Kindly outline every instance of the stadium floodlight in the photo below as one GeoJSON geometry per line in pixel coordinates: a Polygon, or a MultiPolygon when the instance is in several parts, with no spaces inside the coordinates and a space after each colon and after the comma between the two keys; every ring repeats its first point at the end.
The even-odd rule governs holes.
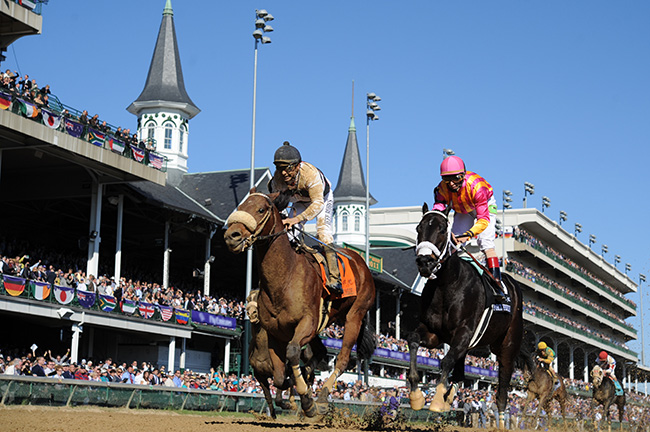
{"type": "Polygon", "coordinates": [[[502,207],[505,209],[510,209],[512,205],[508,203],[512,202],[512,200],[511,195],[512,197],[512,192],[509,190],[503,190],[502,199],[502,203],[503,201],[502,207]]]}
{"type": "Polygon", "coordinates": [[[621,262],[621,258],[620,255],[615,255],[614,260],[615,268],[617,264],[621,262]]]}
{"type": "Polygon", "coordinates": [[[559,216],[559,223],[561,227],[563,221],[567,221],[567,213],[564,211],[560,211],[559,216]]]}
{"type": "Polygon", "coordinates": [[[455,153],[452,149],[444,148],[443,151],[443,159],[446,159],[447,157],[455,155],[455,153]]]}
{"type": "Polygon", "coordinates": [[[551,201],[547,196],[543,196],[542,199],[542,211],[544,214],[544,209],[546,206],[546,208],[550,207],[551,203],[551,201]]]}
{"type": "Polygon", "coordinates": [[[365,254],[366,263],[370,264],[370,209],[370,192],[369,194],[370,175],[369,171],[370,165],[370,123],[379,119],[375,112],[382,108],[376,103],[382,99],[372,91],[366,94],[367,111],[366,134],[366,173],[365,216],[365,254]]]}
{"type": "Polygon", "coordinates": [[[592,234],[589,235],[588,244],[589,248],[591,248],[591,245],[596,243],[596,236],[592,234]]]}
{"type": "Polygon", "coordinates": [[[604,244],[601,247],[601,253],[604,258],[604,256],[607,252],[608,254],[608,246],[604,244]]]}
{"type": "Polygon", "coordinates": [[[625,266],[625,273],[626,275],[628,271],[631,271],[631,265],[630,263],[626,263],[625,266]]]}
{"type": "Polygon", "coordinates": [[[644,282],[646,282],[646,276],[643,274],[639,274],[639,276],[640,284],[644,282]]]}
{"type": "Polygon", "coordinates": [[[577,237],[577,234],[582,232],[582,225],[578,223],[575,223],[574,236],[577,237]]]}
{"type": "Polygon", "coordinates": [[[527,208],[527,195],[533,195],[534,193],[534,185],[528,182],[524,182],[525,189],[523,201],[523,208],[527,208]]]}

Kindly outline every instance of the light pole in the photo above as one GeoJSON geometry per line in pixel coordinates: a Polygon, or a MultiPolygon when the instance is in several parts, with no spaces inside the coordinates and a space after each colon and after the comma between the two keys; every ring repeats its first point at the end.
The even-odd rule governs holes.
{"type": "Polygon", "coordinates": [[[582,232],[582,225],[578,223],[575,223],[574,235],[577,239],[577,234],[582,232]]]}
{"type": "Polygon", "coordinates": [[[509,190],[502,190],[502,211],[503,215],[502,217],[503,221],[502,232],[502,265],[505,272],[505,261],[506,257],[505,244],[505,210],[511,208],[510,202],[512,202],[512,192],[509,190]]]}
{"type": "Polygon", "coordinates": [[[645,365],[645,346],[644,333],[643,306],[643,302],[642,283],[646,282],[646,276],[643,274],[639,274],[639,296],[640,300],[639,304],[640,310],[641,328],[641,332],[642,354],[641,361],[642,365],[645,365]]]}
{"type": "Polygon", "coordinates": [[[542,213],[544,213],[544,208],[546,208],[550,207],[551,201],[548,197],[544,196],[542,198],[542,213]]]}
{"type": "Polygon", "coordinates": [[[624,272],[627,276],[627,272],[630,271],[631,271],[631,264],[627,263],[625,265],[625,272],[624,272]]]}
{"type": "Polygon", "coordinates": [[[564,211],[560,211],[559,216],[559,223],[561,227],[563,221],[567,221],[567,213],[564,211]]]}
{"type": "Polygon", "coordinates": [[[591,245],[596,243],[596,236],[592,234],[590,234],[588,240],[588,246],[591,250],[591,245]]]}
{"type": "Polygon", "coordinates": [[[534,193],[534,185],[528,182],[524,182],[525,189],[523,201],[523,208],[527,208],[527,195],[533,195],[534,193]]]}
{"type": "Polygon", "coordinates": [[[365,250],[366,265],[369,265],[370,261],[370,207],[369,179],[370,151],[370,130],[369,126],[371,121],[379,120],[379,118],[375,112],[381,110],[380,106],[376,103],[382,99],[374,93],[367,93],[367,111],[366,115],[367,119],[366,148],[366,221],[365,219],[366,227],[365,250]]]}
{"type": "MultiPolygon", "coordinates": [[[[258,47],[258,43],[266,44],[271,43],[271,39],[263,34],[274,31],[267,23],[275,18],[264,9],[260,9],[255,11],[255,29],[252,35],[255,39],[254,52],[254,73],[252,123],[252,130],[250,178],[250,190],[255,186],[255,159],[256,105],[257,69],[258,47]]],[[[243,373],[248,374],[249,362],[248,356],[250,332],[251,328],[249,318],[245,313],[244,324],[243,347],[241,364],[243,373]]],[[[253,249],[251,245],[247,250],[246,281],[246,298],[249,297],[252,287],[253,249]]]]}
{"type": "Polygon", "coordinates": [[[617,264],[621,262],[621,257],[619,255],[615,255],[614,260],[614,264],[616,268],[617,264]]]}
{"type": "Polygon", "coordinates": [[[608,246],[605,244],[604,243],[601,247],[601,256],[603,256],[603,259],[606,253],[608,253],[608,246]]]}

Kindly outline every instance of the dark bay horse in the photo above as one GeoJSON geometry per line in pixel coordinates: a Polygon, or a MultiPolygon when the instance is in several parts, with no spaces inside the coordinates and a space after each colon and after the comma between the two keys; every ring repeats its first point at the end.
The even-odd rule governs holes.
{"type": "Polygon", "coordinates": [[[459,257],[457,253],[449,253],[452,244],[448,216],[449,212],[429,211],[426,202],[422,208],[423,216],[417,228],[417,265],[421,276],[430,278],[422,293],[418,328],[409,336],[410,364],[408,379],[411,391],[410,396],[411,407],[416,410],[421,409],[425,403],[423,395],[418,387],[419,377],[416,360],[417,349],[421,345],[431,349],[445,342],[450,347],[441,364],[441,377],[429,410],[439,412],[448,411],[457,389],[457,384],[463,381],[466,355],[471,348],[478,346],[488,346],[497,357],[499,369],[496,401],[499,413],[499,427],[504,428],[504,412],[506,408],[508,391],[515,361],[519,354],[523,331],[521,290],[516,282],[507,275],[503,275],[511,300],[511,313],[496,312],[492,314],[485,332],[481,336],[476,332],[481,322],[490,314],[481,277],[473,265],[459,257]]]}
{"type": "Polygon", "coordinates": [[[346,371],[353,346],[356,342],[358,358],[369,359],[377,345],[373,334],[368,329],[365,319],[366,313],[375,302],[375,286],[370,272],[362,257],[347,249],[344,254],[349,257],[350,269],[355,277],[357,296],[332,300],[330,311],[322,328],[334,321],[343,322],[345,327],[342,344],[333,372],[326,381],[316,403],[312,400],[311,389],[307,384],[313,381],[313,370],[326,355],[326,350],[318,336],[323,282],[318,266],[308,254],[295,252],[284,229],[280,213],[272,200],[278,196],[252,192],[249,196],[228,219],[228,227],[224,235],[225,241],[231,252],[240,253],[254,244],[255,261],[260,277],[260,292],[258,300],[259,325],[255,325],[250,356],[251,364],[262,387],[273,418],[275,413],[268,380],[272,378],[277,389],[287,389],[295,385],[304,413],[310,417],[327,412],[328,403],[327,397],[340,374],[346,371]],[[300,364],[301,357],[305,366],[301,371],[300,364]]]}
{"type": "Polygon", "coordinates": [[[605,377],[603,369],[599,366],[595,365],[590,374],[592,378],[593,390],[593,398],[594,404],[598,404],[603,406],[603,417],[606,417],[608,424],[608,428],[611,429],[611,423],[610,406],[614,403],[618,409],[618,417],[621,430],[623,426],[623,417],[626,398],[624,394],[620,396],[616,396],[616,387],[614,383],[609,377],[605,377]]]}
{"type": "Polygon", "coordinates": [[[524,409],[531,404],[535,398],[539,401],[534,420],[535,427],[537,427],[539,416],[543,408],[547,415],[547,425],[550,425],[551,415],[551,402],[554,398],[559,403],[563,422],[566,421],[565,412],[567,401],[567,393],[565,385],[562,378],[558,376],[560,384],[557,388],[549,370],[539,365],[535,365],[531,356],[525,356],[526,360],[524,367],[524,377],[527,381],[526,387],[527,393],[527,398],[524,404],[524,409]]]}

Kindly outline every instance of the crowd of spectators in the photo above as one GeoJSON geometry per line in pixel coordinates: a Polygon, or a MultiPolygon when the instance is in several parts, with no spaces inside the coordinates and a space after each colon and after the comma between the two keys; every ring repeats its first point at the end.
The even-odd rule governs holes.
{"type": "Polygon", "coordinates": [[[608,309],[582,295],[574,290],[559,283],[548,277],[541,272],[535,270],[512,258],[508,258],[507,270],[519,275],[535,283],[558,291],[565,295],[570,297],[581,303],[587,305],[593,309],[605,315],[628,328],[633,329],[633,326],[626,322],[622,317],[608,309]]]}
{"type": "Polygon", "coordinates": [[[554,259],[581,276],[597,285],[602,286],[605,290],[633,306],[636,307],[636,304],[631,300],[625,297],[623,293],[615,289],[610,285],[570,259],[563,254],[550,247],[523,229],[516,226],[515,225],[513,235],[516,240],[521,242],[541,251],[554,258],[554,259]]]}
{"type": "MultiPolygon", "coordinates": [[[[143,140],[138,138],[137,133],[131,133],[131,129],[119,127],[114,128],[104,120],[100,120],[98,114],[90,116],[87,110],[83,110],[78,116],[72,113],[58,102],[54,104],[50,103],[51,88],[49,84],[39,88],[37,82],[26,74],[21,78],[18,72],[7,69],[4,73],[0,73],[0,91],[11,95],[13,100],[19,99],[34,104],[37,108],[37,112],[29,116],[38,121],[42,120],[43,116],[40,110],[44,108],[61,117],[73,120],[83,125],[84,129],[80,136],[85,138],[90,128],[102,133],[110,135],[126,144],[148,152],[156,151],[154,142],[150,140],[143,140]]],[[[63,131],[65,127],[62,121],[58,128],[63,131]]]]}
{"type": "Polygon", "coordinates": [[[620,347],[627,349],[629,349],[625,343],[614,339],[590,326],[577,321],[565,315],[559,313],[544,306],[541,306],[531,301],[525,301],[523,304],[523,312],[535,317],[538,314],[543,315],[561,323],[565,324],[572,328],[575,328],[585,333],[603,340],[620,347]]]}

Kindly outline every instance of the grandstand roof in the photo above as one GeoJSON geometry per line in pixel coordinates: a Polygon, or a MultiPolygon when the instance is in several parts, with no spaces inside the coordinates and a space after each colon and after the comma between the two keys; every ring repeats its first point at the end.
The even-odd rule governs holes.
{"type": "Polygon", "coordinates": [[[140,109],[152,106],[169,105],[165,102],[171,103],[175,107],[187,113],[190,119],[201,111],[189,97],[185,88],[173,18],[173,13],[170,0],[168,1],[163,12],[163,16],[157,40],[144,89],[138,98],[127,108],[129,112],[138,115],[140,109]]]}
{"type": "Polygon", "coordinates": [[[387,284],[397,286],[403,289],[411,289],[412,286],[418,275],[418,271],[414,257],[414,248],[373,248],[370,254],[379,256],[383,258],[383,272],[374,276],[376,280],[379,280],[387,284]]]}

